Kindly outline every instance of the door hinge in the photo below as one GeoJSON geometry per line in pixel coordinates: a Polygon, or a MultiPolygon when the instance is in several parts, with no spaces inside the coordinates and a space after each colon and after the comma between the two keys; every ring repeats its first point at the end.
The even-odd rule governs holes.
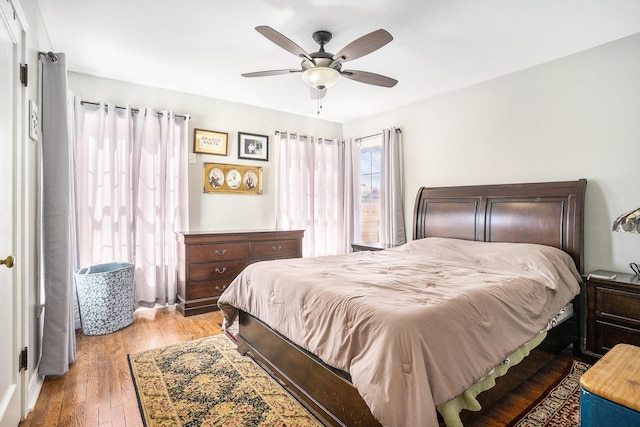
{"type": "Polygon", "coordinates": [[[21,64],[20,67],[20,80],[23,86],[26,87],[28,86],[28,64],[21,64]]]}
{"type": "Polygon", "coordinates": [[[19,372],[22,372],[23,370],[27,370],[28,366],[28,348],[26,347],[20,352],[19,359],[19,372]]]}

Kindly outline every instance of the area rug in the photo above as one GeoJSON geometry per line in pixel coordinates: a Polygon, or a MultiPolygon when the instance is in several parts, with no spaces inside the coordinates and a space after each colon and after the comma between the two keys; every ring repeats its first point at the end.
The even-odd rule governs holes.
{"type": "Polygon", "coordinates": [[[544,392],[541,397],[537,400],[515,420],[510,423],[507,427],[566,427],[579,426],[579,381],[581,376],[591,365],[578,361],[572,361],[561,378],[544,392]]]}
{"type": "Polygon", "coordinates": [[[251,359],[238,353],[235,344],[224,334],[129,355],[128,358],[143,421],[146,427],[184,426],[321,426],[317,419],[312,415],[279,384],[251,359]]]}

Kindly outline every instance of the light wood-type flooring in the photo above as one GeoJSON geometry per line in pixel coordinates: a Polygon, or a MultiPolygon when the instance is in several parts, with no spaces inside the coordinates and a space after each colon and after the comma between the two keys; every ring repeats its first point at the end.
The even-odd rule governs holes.
{"type": "MultiPolygon", "coordinates": [[[[77,359],[66,374],[60,377],[46,379],[35,407],[24,421],[20,422],[20,427],[51,426],[84,426],[88,427],[105,426],[122,427],[143,426],[127,360],[127,355],[179,342],[192,340],[220,333],[221,312],[213,312],[184,318],[175,308],[137,310],[132,325],[110,334],[99,336],[87,336],[77,332],[77,359]]],[[[522,411],[546,389],[563,371],[572,356],[568,351],[560,355],[545,368],[484,414],[467,426],[473,427],[505,425],[522,411]]]]}

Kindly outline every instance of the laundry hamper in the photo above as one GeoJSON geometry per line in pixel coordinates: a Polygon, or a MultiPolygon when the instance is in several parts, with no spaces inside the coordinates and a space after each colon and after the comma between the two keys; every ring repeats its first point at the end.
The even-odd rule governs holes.
{"type": "Polygon", "coordinates": [[[88,335],[101,335],[111,333],[127,326],[133,322],[134,303],[134,265],[130,263],[109,263],[82,268],[75,273],[75,277],[83,334],[88,335]]]}

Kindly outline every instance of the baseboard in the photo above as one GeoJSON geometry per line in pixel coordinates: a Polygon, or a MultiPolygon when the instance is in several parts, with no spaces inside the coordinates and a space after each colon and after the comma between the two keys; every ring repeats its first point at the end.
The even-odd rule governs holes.
{"type": "Polygon", "coordinates": [[[27,408],[23,408],[23,414],[21,414],[23,419],[34,409],[42,388],[44,383],[44,377],[38,376],[38,369],[39,365],[32,371],[32,375],[29,379],[27,399],[28,401],[26,407],[27,408]]]}

